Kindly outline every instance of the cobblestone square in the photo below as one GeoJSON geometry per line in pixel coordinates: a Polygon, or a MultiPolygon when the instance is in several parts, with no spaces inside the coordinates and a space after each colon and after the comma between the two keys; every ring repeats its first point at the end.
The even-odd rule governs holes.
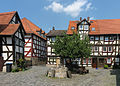
{"type": "Polygon", "coordinates": [[[69,78],[62,79],[54,78],[50,78],[45,76],[46,71],[49,69],[48,67],[44,66],[33,66],[32,68],[24,72],[9,73],[5,73],[1,72],[0,75],[0,86],[120,86],[120,70],[104,69],[100,69],[86,68],[89,69],[90,73],[85,75],[73,74],[71,79],[69,78]]]}

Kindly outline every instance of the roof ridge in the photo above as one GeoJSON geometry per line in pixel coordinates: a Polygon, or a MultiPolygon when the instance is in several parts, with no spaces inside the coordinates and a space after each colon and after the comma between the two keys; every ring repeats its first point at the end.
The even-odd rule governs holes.
{"type": "Polygon", "coordinates": [[[0,15],[7,15],[16,13],[18,11],[11,11],[13,12],[8,12],[0,13],[0,15]]]}

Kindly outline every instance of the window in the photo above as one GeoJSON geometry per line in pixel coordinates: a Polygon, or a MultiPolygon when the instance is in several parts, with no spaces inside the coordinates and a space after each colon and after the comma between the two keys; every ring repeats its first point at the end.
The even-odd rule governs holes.
{"type": "Polygon", "coordinates": [[[80,25],[80,30],[83,30],[83,25],[80,25]]]}
{"type": "Polygon", "coordinates": [[[99,40],[99,37],[97,36],[96,35],[95,40],[99,40]]]}
{"type": "Polygon", "coordinates": [[[119,62],[119,58],[115,58],[115,62],[119,62]]]}
{"type": "Polygon", "coordinates": [[[85,25],[84,28],[86,30],[88,30],[88,25],[85,25]]]}
{"type": "Polygon", "coordinates": [[[74,30],[75,28],[76,27],[72,27],[70,28],[74,30]]]}
{"type": "Polygon", "coordinates": [[[54,43],[55,41],[55,37],[52,37],[51,39],[54,43]]]}
{"type": "Polygon", "coordinates": [[[103,48],[103,52],[106,52],[107,51],[107,47],[104,46],[103,48]]]}
{"type": "Polygon", "coordinates": [[[92,45],[91,48],[92,52],[94,49],[92,45]]]}
{"type": "Polygon", "coordinates": [[[92,28],[92,31],[95,31],[95,28],[92,28]]]}
{"type": "Polygon", "coordinates": [[[90,40],[94,40],[94,36],[90,36],[90,40]]]}
{"type": "Polygon", "coordinates": [[[107,36],[105,37],[105,41],[108,41],[109,40],[107,36]]]}
{"type": "Polygon", "coordinates": [[[100,36],[100,40],[104,40],[103,36],[100,36]]]}
{"type": "Polygon", "coordinates": [[[110,41],[113,41],[113,36],[111,36],[110,39],[110,41]]]}
{"type": "Polygon", "coordinates": [[[49,38],[46,39],[49,40],[49,38]]]}
{"type": "Polygon", "coordinates": [[[107,58],[107,63],[110,64],[111,62],[111,58],[107,58]]]}
{"type": "Polygon", "coordinates": [[[108,47],[108,52],[112,52],[112,47],[108,47]]]}
{"type": "Polygon", "coordinates": [[[86,59],[83,59],[83,63],[86,64],[86,59]]]}
{"type": "Polygon", "coordinates": [[[91,59],[88,59],[88,64],[91,64],[91,59]]]}
{"type": "Polygon", "coordinates": [[[98,51],[98,46],[95,46],[94,49],[94,51],[98,51]]]}

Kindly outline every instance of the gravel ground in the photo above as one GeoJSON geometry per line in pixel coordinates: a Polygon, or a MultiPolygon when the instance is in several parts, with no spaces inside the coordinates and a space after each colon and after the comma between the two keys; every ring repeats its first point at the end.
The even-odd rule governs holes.
{"type": "Polygon", "coordinates": [[[46,71],[50,68],[43,66],[33,66],[32,68],[24,72],[10,73],[2,73],[1,71],[0,76],[0,86],[120,86],[120,70],[114,70],[110,69],[106,70],[104,69],[100,69],[86,68],[89,69],[90,73],[85,75],[73,74],[71,79],[67,78],[66,79],[50,78],[45,76],[46,71]]]}

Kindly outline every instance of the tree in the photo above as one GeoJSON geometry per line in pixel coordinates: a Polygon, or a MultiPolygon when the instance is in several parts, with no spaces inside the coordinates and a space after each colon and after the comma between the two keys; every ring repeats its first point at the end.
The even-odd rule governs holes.
{"type": "MultiPolygon", "coordinates": [[[[88,36],[85,36],[83,40],[82,41],[79,34],[75,34],[75,33],[71,36],[65,34],[64,37],[56,37],[56,39],[54,43],[53,45],[52,43],[52,47],[56,50],[54,51],[55,53],[56,54],[60,56],[64,59],[65,58],[74,58],[72,59],[76,58],[80,58],[83,59],[85,56],[85,58],[89,57],[91,52],[91,47],[90,49],[91,46],[89,42],[89,40],[88,36]]],[[[82,64],[82,59],[81,62],[82,64]]]]}

